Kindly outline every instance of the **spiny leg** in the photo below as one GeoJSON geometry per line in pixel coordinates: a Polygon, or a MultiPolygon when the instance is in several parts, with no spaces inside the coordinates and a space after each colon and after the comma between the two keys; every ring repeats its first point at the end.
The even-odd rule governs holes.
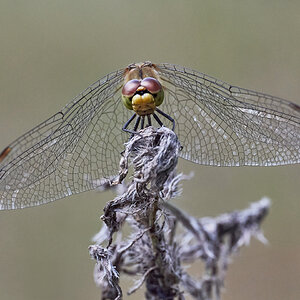
{"type": "Polygon", "coordinates": [[[127,128],[129,125],[133,120],[136,116],[136,114],[134,114],[134,116],[133,114],[127,122],[126,122],[122,128],[123,131],[128,132],[127,128]]]}
{"type": "Polygon", "coordinates": [[[139,124],[140,120],[140,116],[139,115],[137,119],[133,130],[127,129],[127,128],[129,125],[133,120],[136,116],[136,114],[134,114],[134,116],[133,114],[127,122],[126,122],[122,128],[123,131],[127,132],[132,134],[132,135],[137,133],[136,130],[139,124]]]}
{"type": "Polygon", "coordinates": [[[172,127],[173,132],[175,128],[175,120],[167,114],[160,110],[161,109],[156,108],[156,111],[160,114],[162,115],[170,121],[171,121],[173,125],[172,127]]]}
{"type": "Polygon", "coordinates": [[[138,117],[135,124],[133,131],[136,132],[137,129],[140,121],[140,116],[138,116],[138,117]]]}
{"type": "MultiPolygon", "coordinates": [[[[126,122],[122,128],[122,130],[126,132],[131,133],[131,135],[129,139],[130,141],[134,135],[135,134],[137,134],[137,131],[136,131],[138,127],[140,121],[140,117],[139,115],[135,123],[133,130],[126,129],[129,125],[133,120],[136,116],[136,114],[134,114],[134,116],[133,114],[127,122],[126,122]]],[[[120,153],[122,154],[123,156],[124,151],[120,153]]]]}
{"type": "Polygon", "coordinates": [[[155,119],[161,127],[162,125],[163,127],[163,124],[159,118],[154,112],[153,115],[155,119]]]}
{"type": "Polygon", "coordinates": [[[151,115],[147,115],[148,123],[147,127],[148,126],[151,126],[151,115]]]}
{"type": "Polygon", "coordinates": [[[141,118],[141,129],[144,129],[144,122],[145,118],[143,115],[141,118]]]}
{"type": "Polygon", "coordinates": [[[133,139],[131,138],[135,135],[133,134],[137,134],[137,131],[136,131],[139,125],[141,117],[140,119],[140,117],[139,115],[136,121],[134,126],[133,131],[130,131],[131,133],[130,139],[128,140],[133,139]]]}

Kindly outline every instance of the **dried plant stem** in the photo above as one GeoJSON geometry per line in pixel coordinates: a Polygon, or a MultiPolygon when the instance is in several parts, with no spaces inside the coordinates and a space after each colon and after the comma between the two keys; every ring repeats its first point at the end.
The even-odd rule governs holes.
{"type": "Polygon", "coordinates": [[[132,294],[145,283],[145,298],[153,300],[160,299],[184,299],[184,294],[189,294],[195,299],[204,300],[221,299],[221,291],[230,257],[243,245],[248,243],[251,235],[264,240],[260,230],[260,225],[267,213],[270,205],[269,200],[263,199],[244,210],[222,215],[216,218],[206,218],[198,219],[175,207],[169,200],[180,194],[178,187],[179,181],[186,178],[182,175],[176,175],[176,169],[178,157],[181,148],[177,138],[173,131],[163,127],[157,130],[151,127],[147,127],[129,141],[120,164],[121,169],[118,181],[122,181],[127,175],[129,164],[133,165],[134,170],[133,179],[124,192],[106,205],[104,209],[104,214],[101,218],[105,224],[95,240],[96,244],[89,247],[91,257],[96,260],[94,276],[96,284],[102,288],[102,299],[122,299],[122,290],[119,284],[119,277],[121,273],[131,275],[140,276],[140,280],[136,284],[127,294],[132,294]],[[196,280],[191,277],[183,266],[187,263],[191,264],[198,260],[202,261],[205,270],[200,279],[196,280]],[[122,229],[124,224],[128,224],[131,229],[130,235],[124,235],[122,229]]]}

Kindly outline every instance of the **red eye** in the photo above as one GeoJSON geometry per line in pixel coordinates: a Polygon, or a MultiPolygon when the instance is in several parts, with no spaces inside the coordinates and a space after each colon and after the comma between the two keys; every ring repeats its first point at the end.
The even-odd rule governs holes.
{"type": "Polygon", "coordinates": [[[141,84],[140,80],[135,79],[128,81],[123,87],[122,91],[122,95],[129,97],[132,97],[135,93],[137,89],[141,84]]]}
{"type": "Polygon", "coordinates": [[[151,77],[147,77],[142,80],[141,85],[145,87],[150,93],[155,94],[159,92],[162,88],[161,84],[160,83],[157,79],[151,77]]]}

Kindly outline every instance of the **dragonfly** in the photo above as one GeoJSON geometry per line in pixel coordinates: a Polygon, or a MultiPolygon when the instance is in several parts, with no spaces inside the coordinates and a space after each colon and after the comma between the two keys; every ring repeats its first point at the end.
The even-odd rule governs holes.
{"type": "Polygon", "coordinates": [[[0,210],[8,210],[36,206],[82,192],[99,188],[113,175],[118,174],[120,154],[129,134],[135,134],[139,129],[149,125],[159,127],[163,125],[173,129],[177,135],[183,147],[180,156],[198,164],[214,166],[273,166],[300,163],[300,105],[280,98],[234,86],[199,72],[180,66],[166,63],[156,64],[147,61],[142,63],[135,63],[107,75],[94,83],[76,97],[61,110],[11,143],[0,153],[0,210]]]}

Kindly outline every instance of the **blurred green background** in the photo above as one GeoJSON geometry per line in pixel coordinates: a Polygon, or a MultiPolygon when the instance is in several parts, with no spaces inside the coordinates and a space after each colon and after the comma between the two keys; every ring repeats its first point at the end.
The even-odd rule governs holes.
{"type": "MultiPolygon", "coordinates": [[[[300,104],[300,32],[300,1],[181,1],[175,0],[161,1],[89,1],[10,1],[0,0],[0,149],[4,147],[21,134],[59,110],[75,96],[93,82],[111,71],[124,67],[130,63],[148,60],[174,63],[195,69],[235,85],[279,96],[300,104]]],[[[181,161],[178,170],[187,173],[195,171],[194,179],[183,183],[183,196],[176,200],[176,204],[195,216],[215,216],[221,213],[246,207],[252,201],[268,195],[273,201],[271,213],[262,227],[270,244],[266,246],[252,240],[250,247],[243,249],[230,266],[226,280],[223,300],[265,300],[300,299],[300,199],[299,195],[300,165],[264,168],[221,168],[205,167],[181,161]]],[[[115,196],[110,192],[100,193],[88,192],[36,208],[0,213],[0,300],[29,299],[99,299],[100,292],[93,282],[93,263],[89,257],[87,248],[93,235],[100,227],[99,217],[106,202],[115,196]]],[[[122,281],[125,293],[131,281],[122,281]]],[[[131,299],[142,299],[141,292],[131,299]]]]}

